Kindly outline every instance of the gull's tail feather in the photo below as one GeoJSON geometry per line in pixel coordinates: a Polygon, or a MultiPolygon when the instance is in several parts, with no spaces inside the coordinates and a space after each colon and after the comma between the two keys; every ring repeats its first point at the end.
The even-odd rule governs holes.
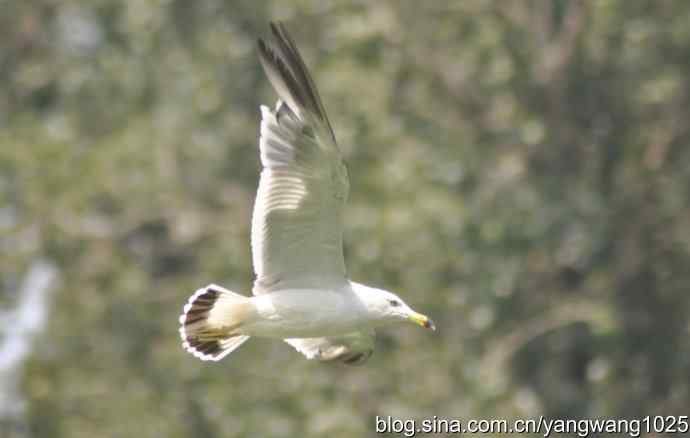
{"type": "Polygon", "coordinates": [[[196,291],[189,299],[183,310],[183,314],[179,318],[181,326],[179,330],[185,350],[202,360],[218,361],[236,349],[250,337],[241,333],[241,327],[254,313],[254,308],[248,297],[237,294],[216,285],[210,285],[196,291]]]}
{"type": "Polygon", "coordinates": [[[323,129],[335,144],[335,138],[331,126],[315,85],[295,44],[282,23],[271,23],[270,25],[275,45],[271,45],[262,39],[258,39],[259,58],[266,75],[282,101],[286,103],[290,109],[294,113],[304,122],[314,122],[317,128],[323,129]]]}

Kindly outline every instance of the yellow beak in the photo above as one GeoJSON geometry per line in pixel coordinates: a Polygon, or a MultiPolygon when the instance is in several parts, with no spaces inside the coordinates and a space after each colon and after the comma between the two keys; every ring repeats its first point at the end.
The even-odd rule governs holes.
{"type": "Polygon", "coordinates": [[[408,317],[409,320],[418,325],[427,329],[436,330],[434,323],[431,319],[424,315],[419,313],[413,312],[408,317]]]}

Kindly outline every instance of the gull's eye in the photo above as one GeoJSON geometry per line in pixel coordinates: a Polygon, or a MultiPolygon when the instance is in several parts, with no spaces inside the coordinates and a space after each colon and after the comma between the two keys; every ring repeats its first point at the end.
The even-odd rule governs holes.
{"type": "Polygon", "coordinates": [[[395,300],[389,300],[389,304],[393,307],[397,307],[400,306],[401,303],[399,301],[395,300]]]}

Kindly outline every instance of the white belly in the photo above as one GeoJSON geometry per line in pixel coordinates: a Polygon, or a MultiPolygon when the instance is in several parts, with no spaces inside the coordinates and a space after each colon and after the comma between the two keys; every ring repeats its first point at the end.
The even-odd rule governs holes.
{"type": "Polygon", "coordinates": [[[278,338],[295,338],[333,336],[348,333],[363,328],[367,321],[365,308],[356,295],[349,291],[329,291],[306,289],[278,291],[250,298],[257,309],[258,316],[255,320],[242,327],[242,332],[248,335],[278,338]]]}

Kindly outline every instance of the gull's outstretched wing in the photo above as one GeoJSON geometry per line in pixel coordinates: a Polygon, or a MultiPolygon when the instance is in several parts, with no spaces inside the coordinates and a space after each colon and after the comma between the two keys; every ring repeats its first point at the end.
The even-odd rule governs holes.
{"type": "Polygon", "coordinates": [[[251,235],[254,269],[257,276],[254,287],[254,295],[278,289],[318,287],[342,284],[345,280],[345,268],[342,249],[342,212],[349,190],[348,175],[318,93],[294,44],[281,24],[271,24],[275,46],[259,40],[259,57],[264,70],[280,99],[274,111],[262,105],[262,116],[260,146],[261,161],[263,168],[253,214],[251,235]]]}
{"type": "Polygon", "coordinates": [[[342,336],[334,337],[310,338],[293,338],[284,340],[309,359],[315,359],[323,361],[331,361],[338,360],[349,365],[359,365],[364,363],[373,353],[375,341],[375,334],[374,330],[364,330],[350,333],[342,336]]]}

